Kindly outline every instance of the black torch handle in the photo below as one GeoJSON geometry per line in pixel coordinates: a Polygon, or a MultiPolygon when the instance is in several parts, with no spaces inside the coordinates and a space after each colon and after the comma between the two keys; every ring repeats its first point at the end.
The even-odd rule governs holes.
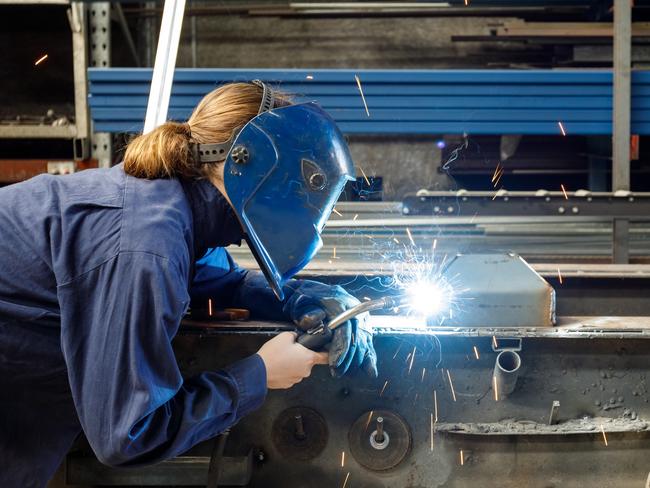
{"type": "Polygon", "coordinates": [[[333,333],[329,327],[322,325],[314,328],[298,336],[296,342],[313,351],[319,351],[332,340],[333,333]]]}

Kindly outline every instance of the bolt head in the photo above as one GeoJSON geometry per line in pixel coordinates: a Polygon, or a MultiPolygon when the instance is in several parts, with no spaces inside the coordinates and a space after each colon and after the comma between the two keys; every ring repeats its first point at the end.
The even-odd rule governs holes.
{"type": "Polygon", "coordinates": [[[237,164],[245,164],[249,161],[250,155],[246,147],[244,146],[236,146],[231,153],[231,157],[233,161],[237,164]]]}

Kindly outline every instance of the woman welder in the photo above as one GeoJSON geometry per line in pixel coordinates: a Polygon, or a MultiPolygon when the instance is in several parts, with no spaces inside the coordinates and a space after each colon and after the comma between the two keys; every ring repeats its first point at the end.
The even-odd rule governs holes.
{"type": "Polygon", "coordinates": [[[192,299],[204,304],[211,298],[215,307],[248,308],[256,319],[289,319],[306,329],[359,303],[340,287],[289,279],[309,262],[321,244],[320,233],[346,181],[355,176],[346,144],[331,118],[313,103],[292,105],[260,82],[225,85],[204,97],[186,124],[169,122],[129,143],[123,164],[107,170],[90,170],[63,177],[44,175],[0,189],[0,487],[44,487],[82,429],[101,462],[121,466],[161,461],[221,432],[261,405],[268,388],[288,388],[309,375],[314,364],[328,364],[336,377],[356,367],[376,376],[376,357],[364,316],[338,328],[328,353],[313,352],[296,343],[294,333],[283,333],[263,345],[258,353],[222,369],[182,379],[170,344],[192,299]],[[238,243],[245,238],[264,274],[239,269],[223,247],[238,243]]]}

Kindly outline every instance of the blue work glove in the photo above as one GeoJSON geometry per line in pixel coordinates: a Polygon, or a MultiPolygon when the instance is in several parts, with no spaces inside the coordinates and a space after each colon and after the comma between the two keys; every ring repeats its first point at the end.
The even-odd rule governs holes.
{"type": "MultiPolygon", "coordinates": [[[[322,322],[326,323],[341,313],[361,303],[338,285],[333,286],[303,279],[283,307],[284,313],[302,330],[306,331],[322,322]]],[[[373,378],[377,377],[377,359],[372,340],[372,331],[369,324],[369,315],[366,311],[343,324],[334,330],[332,341],[328,346],[330,371],[334,377],[340,377],[350,370],[361,369],[373,378]]]]}

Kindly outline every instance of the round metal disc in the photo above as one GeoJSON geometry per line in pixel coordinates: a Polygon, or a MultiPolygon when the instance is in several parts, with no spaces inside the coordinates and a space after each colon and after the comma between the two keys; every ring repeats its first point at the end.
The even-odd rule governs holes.
{"type": "Polygon", "coordinates": [[[359,464],[373,471],[384,471],[395,467],[405,459],[411,449],[412,438],[409,426],[402,417],[395,413],[385,410],[377,410],[370,412],[366,412],[357,419],[352,426],[349,433],[349,439],[350,451],[359,464]],[[384,430],[389,436],[389,443],[384,449],[373,448],[370,437],[376,428],[376,421],[377,417],[383,417],[384,430]]]}
{"type": "Polygon", "coordinates": [[[272,429],[272,439],[276,448],[284,457],[301,461],[308,461],[318,456],[324,449],[328,440],[328,429],[324,418],[315,410],[305,407],[292,407],[281,412],[274,422],[272,429]],[[301,416],[304,435],[299,435],[296,416],[301,416]]]}

